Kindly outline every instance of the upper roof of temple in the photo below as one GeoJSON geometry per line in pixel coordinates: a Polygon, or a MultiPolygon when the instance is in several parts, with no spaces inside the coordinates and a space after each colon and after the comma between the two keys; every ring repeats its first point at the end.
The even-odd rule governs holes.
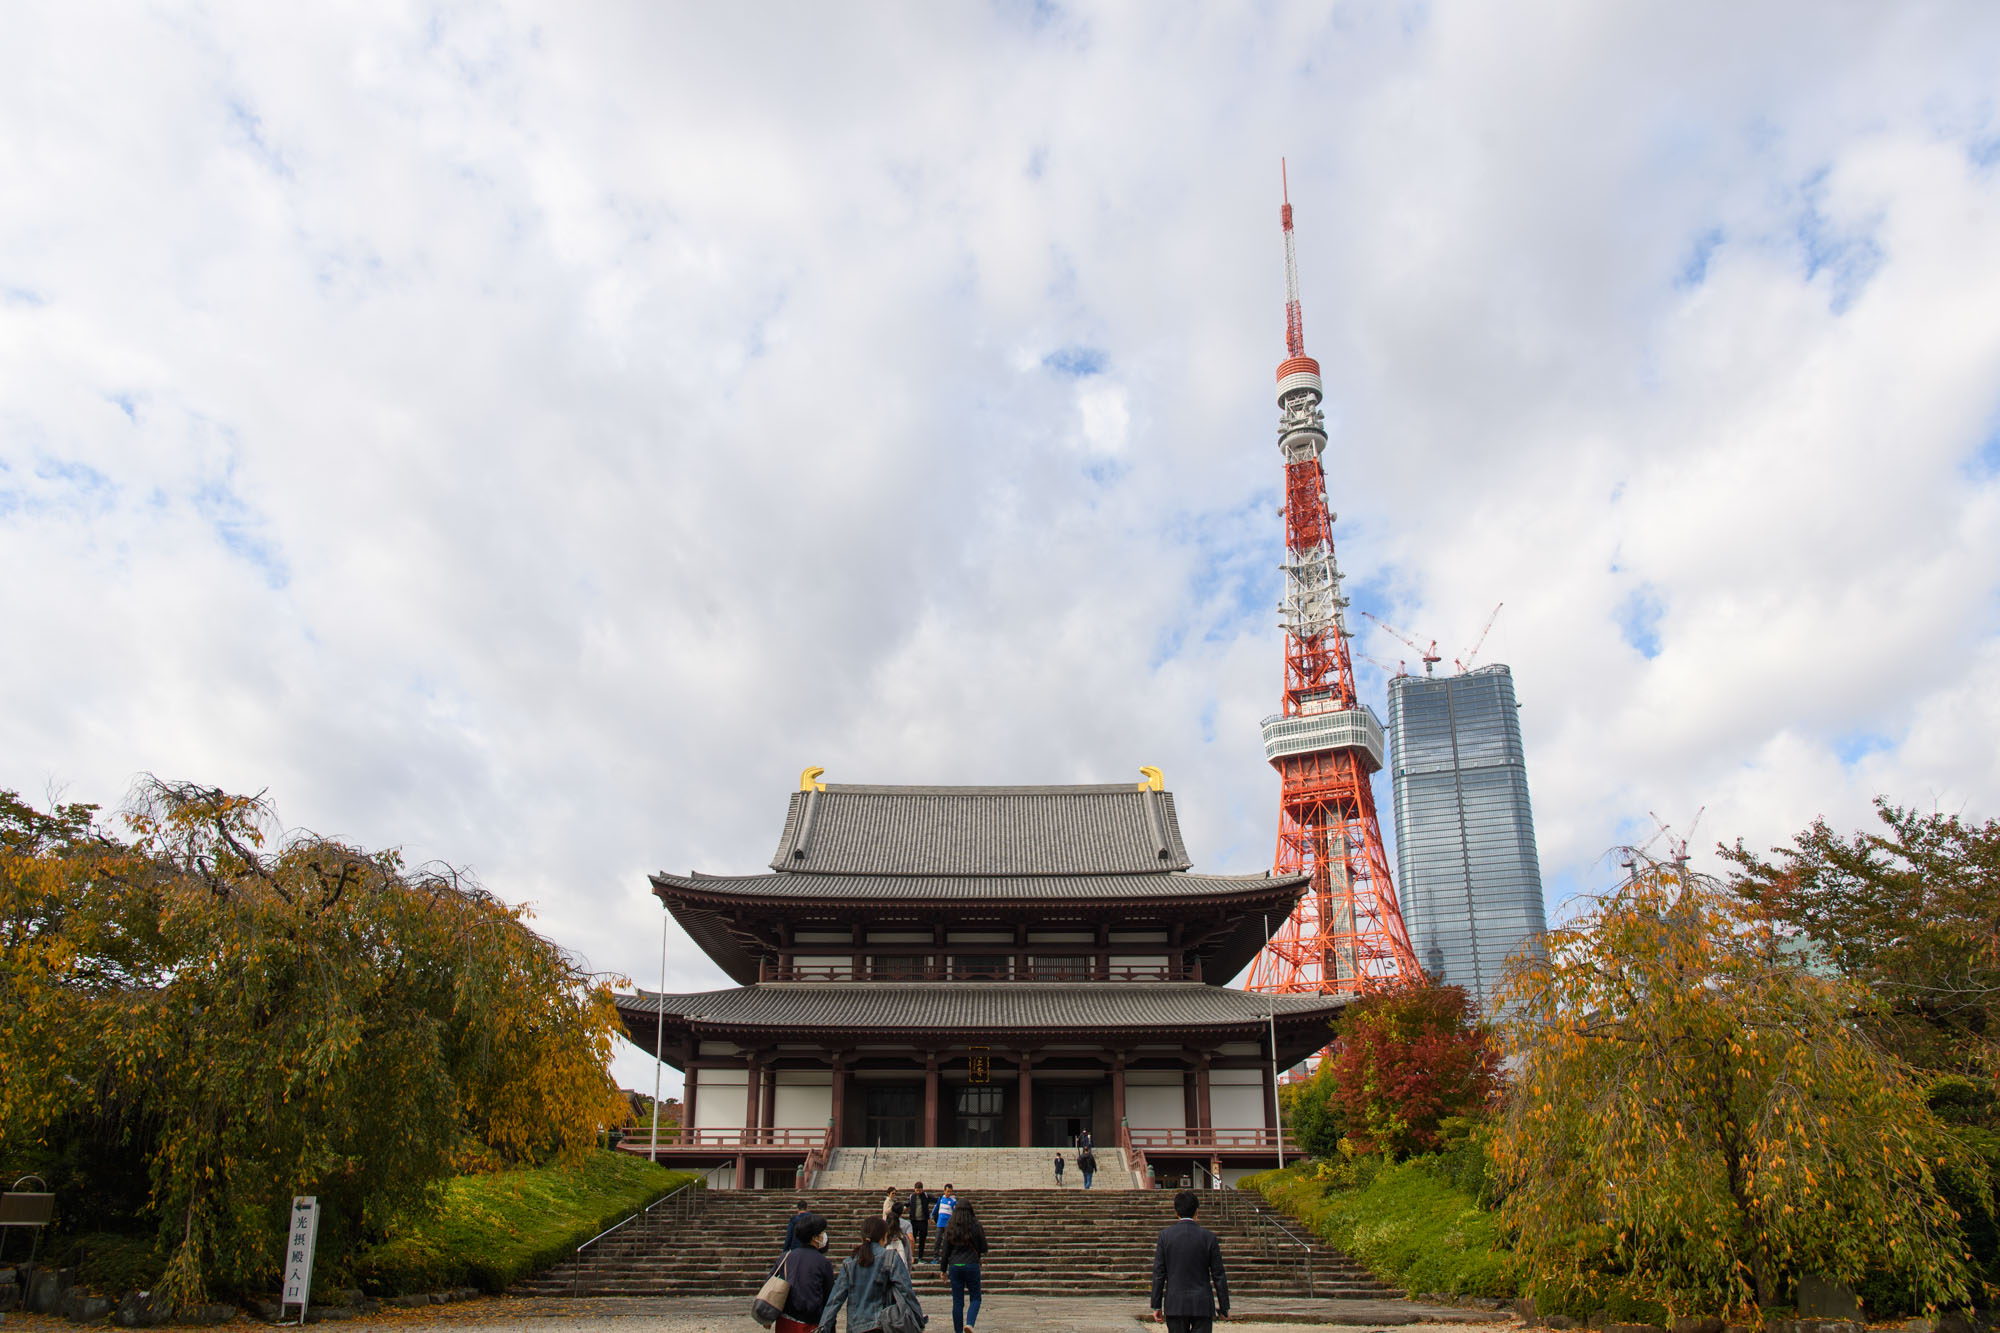
{"type": "MultiPolygon", "coordinates": [[[[1171,794],[1153,783],[1055,786],[874,786],[813,783],[809,772],[802,790],[792,794],[770,870],[748,875],[654,873],[653,890],[695,942],[735,980],[752,982],[787,953],[817,957],[828,952],[828,932],[848,931],[856,948],[895,932],[906,954],[911,930],[929,930],[937,945],[920,965],[937,971],[959,940],[945,938],[952,929],[1121,930],[1120,955],[1172,956],[1172,975],[1200,966],[1231,977],[1261,948],[1271,923],[1285,920],[1310,880],[1305,876],[1192,874],[1171,794]],[[1152,931],[1142,943],[1133,930],[1152,931]]],[[[1064,952],[1043,941],[1027,940],[1039,953],[1064,952]]]]}
{"type": "Polygon", "coordinates": [[[986,787],[827,785],[793,794],[771,868],[782,873],[888,876],[1011,877],[1152,874],[1187,870],[1192,863],[1182,840],[1171,793],[1141,784],[986,787]]]}

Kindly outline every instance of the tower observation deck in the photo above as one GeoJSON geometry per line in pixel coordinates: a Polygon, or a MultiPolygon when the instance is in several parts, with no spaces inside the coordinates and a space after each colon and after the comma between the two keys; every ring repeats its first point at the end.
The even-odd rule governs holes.
{"type": "Polygon", "coordinates": [[[1400,912],[1380,833],[1370,776],[1384,765],[1384,734],[1380,719],[1356,694],[1340,569],[1334,547],[1322,458],[1327,444],[1319,363],[1304,351],[1291,205],[1287,194],[1281,212],[1286,264],[1286,355],[1277,368],[1278,441],[1285,477],[1285,598],[1279,609],[1286,643],[1281,710],[1261,722],[1265,754],[1282,779],[1274,872],[1311,875],[1309,890],[1253,964],[1247,989],[1282,994],[1356,992],[1394,977],[1418,975],[1418,965],[1400,912]]]}

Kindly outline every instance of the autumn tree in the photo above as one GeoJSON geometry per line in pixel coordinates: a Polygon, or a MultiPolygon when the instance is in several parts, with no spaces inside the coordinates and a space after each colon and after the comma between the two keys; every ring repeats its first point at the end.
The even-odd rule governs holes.
{"type": "Polygon", "coordinates": [[[1927,1072],[1929,1104],[1983,1162],[1983,1171],[1947,1170],[1944,1187],[1961,1217],[1961,1229],[1984,1281],[2000,1288],[2000,1239],[1992,1212],[1980,1203],[2000,1181],[2000,951],[2000,820],[1978,823],[1940,812],[1925,814],[1878,799],[1878,827],[1843,836],[1819,820],[1765,858],[1739,845],[1722,851],[1739,869],[1729,888],[1780,924],[1815,962],[1866,988],[1876,1002],[1860,1015],[1872,1036],[1911,1065],[1927,1072]]]}
{"type": "Polygon", "coordinates": [[[1964,1302],[1971,1292],[1956,1216],[1939,1189],[1939,1174],[1964,1151],[1928,1109],[1920,1082],[1863,1030],[1872,997],[1849,981],[1810,971],[1770,919],[1716,882],[1673,865],[1642,863],[1631,880],[1578,920],[1547,935],[1547,957],[1518,959],[1500,995],[1515,1072],[1491,1145],[1503,1212],[1528,1275],[1546,1292],[1588,1289],[1656,1303],[1672,1314],[1737,1314],[1784,1297],[1797,1275],[1815,1274],[1854,1284],[1871,1271],[1892,1273],[1919,1304],[1964,1302]]]}
{"type": "Polygon", "coordinates": [[[1488,1030],[1479,1022],[1462,987],[1418,983],[1367,993],[1342,1014],[1336,1048],[1325,1070],[1331,1104],[1354,1148],[1397,1158],[1442,1147],[1441,1125],[1448,1119],[1483,1110],[1495,1091],[1499,1054],[1488,1030]]]}
{"type": "Polygon", "coordinates": [[[198,1303],[212,1287],[252,1289],[274,1282],[285,1206],[295,1192],[322,1198],[322,1254],[340,1254],[395,1214],[421,1204],[441,1177],[466,1165],[581,1154],[623,1109],[606,1069],[617,1021],[607,985],[525,925],[525,911],[502,904],[450,867],[405,868],[399,857],[280,828],[265,801],[187,785],[146,782],[125,812],[126,835],[105,830],[87,805],[41,812],[0,793],[0,1068],[38,1070],[39,1077],[0,1079],[0,1128],[14,1152],[48,1150],[66,1125],[108,1118],[143,1129],[150,1158],[150,1200],[169,1262],[160,1293],[169,1302],[198,1303]]]}
{"type": "Polygon", "coordinates": [[[1866,1016],[1880,1039],[1913,1065],[1991,1080],[2000,1079],[2000,820],[1979,825],[1942,812],[1924,815],[1883,800],[1876,802],[1881,828],[1844,837],[1819,820],[1767,859],[1737,846],[1723,853],[1742,870],[1730,887],[1797,935],[1824,962],[1867,988],[1880,1002],[1866,1016]]]}

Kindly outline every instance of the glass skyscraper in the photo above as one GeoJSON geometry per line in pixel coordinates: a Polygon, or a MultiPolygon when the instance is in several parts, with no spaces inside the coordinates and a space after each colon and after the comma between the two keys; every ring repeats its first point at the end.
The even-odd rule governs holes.
{"type": "Polygon", "coordinates": [[[1397,676],[1388,683],[1389,729],[1400,907],[1419,961],[1434,980],[1464,987],[1484,1008],[1503,975],[1508,957],[1524,948],[1539,950],[1545,926],[1544,905],[1515,695],[1509,667],[1492,665],[1449,676],[1397,676]]]}

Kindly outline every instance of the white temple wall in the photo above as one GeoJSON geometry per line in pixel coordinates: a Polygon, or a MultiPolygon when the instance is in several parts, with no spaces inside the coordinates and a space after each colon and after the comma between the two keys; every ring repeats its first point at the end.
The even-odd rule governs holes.
{"type": "Polygon", "coordinates": [[[1218,1129],[1249,1129],[1266,1127],[1268,1118],[1263,1071],[1255,1069],[1211,1069],[1210,1074],[1210,1108],[1212,1126],[1218,1129]]]}
{"type": "Polygon", "coordinates": [[[1128,1071],[1125,1103],[1127,1120],[1133,1129],[1186,1128],[1183,1076],[1179,1071],[1136,1070],[1128,1071]]]}
{"type": "Polygon", "coordinates": [[[831,1072],[780,1070],[776,1073],[777,1084],[773,1108],[774,1128],[825,1130],[832,1116],[832,1079],[831,1072]]]}
{"type": "Polygon", "coordinates": [[[694,1128],[728,1128],[741,1129],[746,1123],[748,1073],[742,1069],[699,1068],[688,1072],[688,1077],[696,1087],[694,1128]]]}

